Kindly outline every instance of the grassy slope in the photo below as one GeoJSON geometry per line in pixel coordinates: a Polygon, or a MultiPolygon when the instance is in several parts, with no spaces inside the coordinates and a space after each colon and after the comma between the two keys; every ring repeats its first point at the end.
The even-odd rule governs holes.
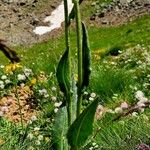
{"type": "MultiPolygon", "coordinates": [[[[102,51],[109,50],[113,47],[121,46],[125,52],[126,48],[134,46],[138,44],[142,44],[143,45],[150,50],[149,45],[150,38],[149,34],[150,28],[150,16],[145,16],[132,22],[128,24],[120,26],[121,27],[101,28],[89,27],[89,34],[92,52],[93,54],[98,51],[102,51]],[[130,31],[130,33],[127,32],[130,31]]],[[[124,149],[129,150],[135,149],[135,145],[141,142],[146,142],[148,145],[149,139],[150,132],[149,134],[150,125],[147,120],[143,121],[143,115],[139,116],[141,117],[135,118],[131,118],[123,119],[123,121],[114,123],[111,127],[106,125],[104,129],[103,126],[99,121],[98,126],[103,128],[101,132],[97,136],[94,142],[98,143],[101,147],[101,149],[108,150],[108,149],[113,150],[120,150],[124,149]]],[[[37,72],[42,70],[48,73],[55,70],[55,68],[59,60],[60,56],[64,50],[64,39],[62,34],[58,37],[53,39],[50,38],[49,42],[37,44],[29,48],[23,48],[25,47],[18,48],[18,54],[23,56],[22,60],[22,64],[28,66],[32,68],[37,72]]],[[[114,108],[120,102],[113,100],[109,97],[110,101],[106,105],[114,108]]],[[[92,81],[99,78],[97,82],[101,83],[101,78],[97,75],[99,74],[98,70],[97,72],[92,74],[92,81]]],[[[71,37],[72,43],[72,50],[74,51],[75,41],[75,35],[72,29],[71,33],[72,39],[71,37]]],[[[101,61],[95,61],[94,57],[92,54],[93,61],[93,68],[95,68],[101,64],[101,61]]],[[[0,54],[1,59],[0,64],[8,64],[7,60],[0,54]]],[[[112,87],[116,90],[113,92],[118,92],[116,87],[122,82],[122,79],[116,83],[116,86],[112,87]]],[[[94,90],[99,88],[99,87],[91,84],[90,89],[94,90]]],[[[92,1],[88,1],[86,6],[83,8],[87,8],[92,1]]],[[[88,13],[83,16],[89,15],[92,10],[88,9],[88,13]]],[[[118,77],[120,76],[120,72],[125,70],[118,70],[118,77]]],[[[128,90],[124,92],[126,96],[130,91],[128,90]]],[[[111,71],[110,71],[110,75],[116,72],[111,71]]],[[[105,88],[107,91],[108,84],[105,88]]],[[[110,119],[106,119],[105,123],[110,119]]],[[[112,75],[109,79],[112,80],[112,75]]],[[[130,95],[126,97],[128,97],[131,99],[130,95]]],[[[0,131],[4,134],[6,132],[0,131]]],[[[148,115],[149,117],[149,113],[147,111],[148,115]]]]}

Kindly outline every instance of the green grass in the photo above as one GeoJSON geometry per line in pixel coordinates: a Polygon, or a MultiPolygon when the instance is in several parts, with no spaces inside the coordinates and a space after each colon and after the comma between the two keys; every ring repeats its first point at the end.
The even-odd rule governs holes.
{"type": "MultiPolygon", "coordinates": [[[[130,85],[136,86],[142,90],[143,77],[148,74],[148,69],[140,76],[137,78],[140,80],[133,80],[132,76],[137,75],[137,72],[131,72],[139,66],[127,68],[125,64],[122,68],[122,65],[113,67],[112,62],[118,63],[116,57],[110,56],[108,52],[118,48],[122,49],[123,54],[127,48],[133,47],[139,44],[146,48],[149,53],[150,51],[149,43],[150,39],[149,32],[150,34],[150,16],[148,15],[134,21],[124,25],[117,27],[101,28],[88,26],[91,47],[92,51],[92,66],[93,70],[91,76],[90,86],[88,90],[90,92],[96,92],[97,95],[100,96],[100,102],[106,106],[113,109],[119,106],[121,102],[127,101],[130,105],[136,102],[134,95],[135,91],[130,89],[130,85]],[[103,56],[103,59],[95,59],[95,53],[98,55],[103,56]],[[114,94],[119,95],[115,99],[113,98],[114,94]],[[107,64],[103,63],[107,60],[107,64]]],[[[102,128],[93,141],[99,145],[101,150],[135,150],[136,145],[143,142],[150,145],[149,141],[150,135],[150,124],[148,120],[143,119],[144,114],[149,117],[149,108],[147,111],[139,116],[134,118],[129,116],[120,121],[114,122],[113,124],[109,124],[110,118],[100,121],[97,124],[97,126],[102,128]]],[[[51,38],[46,42],[36,44],[30,47],[16,47],[18,53],[21,58],[21,64],[30,68],[38,75],[39,72],[43,71],[48,74],[55,71],[61,55],[62,55],[65,49],[64,40],[64,36],[65,35],[61,34],[55,38],[51,38]]],[[[20,126],[17,126],[12,123],[5,121],[0,118],[0,134],[6,141],[5,145],[1,145],[0,149],[5,150],[18,149],[23,150],[27,149],[27,145],[34,145],[33,141],[26,140],[22,146],[18,148],[18,141],[21,131],[20,126]]],[[[34,127],[39,126],[43,129],[42,133],[48,132],[46,133],[50,134],[51,130],[50,125],[46,125],[42,122],[47,118],[40,118],[39,122],[30,127],[30,131],[32,131],[34,127]],[[49,127],[47,130],[45,127],[49,127]]],[[[75,45],[76,45],[75,38],[74,27],[71,30],[71,48],[73,57],[75,57],[76,50],[75,45]]],[[[8,60],[0,52],[0,64],[8,64],[8,60]]],[[[49,144],[42,143],[42,145],[36,149],[49,149],[50,145],[49,144]]],[[[82,7],[87,10],[92,1],[86,1],[87,6],[82,7]]],[[[90,8],[85,15],[84,13],[84,17],[88,16],[93,12],[90,8]]],[[[150,97],[149,91],[147,88],[147,96],[150,97]]]]}

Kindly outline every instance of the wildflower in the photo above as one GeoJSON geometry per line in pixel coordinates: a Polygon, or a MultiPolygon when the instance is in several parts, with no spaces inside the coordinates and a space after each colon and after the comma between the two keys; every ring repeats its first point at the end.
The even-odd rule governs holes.
{"type": "Polygon", "coordinates": [[[39,141],[43,140],[43,135],[39,135],[38,138],[39,141]]]}
{"type": "Polygon", "coordinates": [[[23,71],[25,75],[25,76],[29,77],[32,73],[32,70],[30,69],[26,69],[26,67],[23,71]]]}
{"type": "Polygon", "coordinates": [[[2,80],[6,80],[7,78],[7,76],[6,75],[2,75],[1,78],[2,80]]]}
{"type": "Polygon", "coordinates": [[[57,102],[53,105],[56,107],[60,107],[62,104],[61,100],[58,104],[57,102]]]}
{"type": "Polygon", "coordinates": [[[28,137],[31,141],[33,139],[34,135],[31,133],[30,132],[27,136],[27,139],[28,137]]]}
{"type": "Polygon", "coordinates": [[[51,97],[52,101],[56,101],[57,99],[57,98],[53,96],[51,97]]]}
{"type": "Polygon", "coordinates": [[[31,121],[36,121],[37,119],[37,118],[34,114],[31,118],[31,121]]]}
{"type": "Polygon", "coordinates": [[[45,89],[41,89],[43,90],[39,90],[40,95],[46,95],[47,94],[47,90],[45,89]]]}
{"type": "Polygon", "coordinates": [[[91,93],[90,95],[93,99],[94,97],[95,99],[96,95],[95,93],[91,93]]]}
{"type": "Polygon", "coordinates": [[[89,97],[89,100],[92,101],[95,99],[93,97],[89,97]]]}
{"type": "Polygon", "coordinates": [[[36,78],[34,78],[30,81],[32,85],[35,85],[36,83],[36,78]]]}
{"type": "Polygon", "coordinates": [[[149,150],[150,149],[149,145],[148,145],[144,143],[140,143],[142,144],[138,144],[136,147],[137,150],[149,150]]]}
{"type": "Polygon", "coordinates": [[[4,67],[4,65],[0,65],[0,68],[3,69],[4,67]]]}
{"type": "Polygon", "coordinates": [[[82,94],[87,95],[88,95],[88,91],[87,93],[86,91],[82,94]]]}
{"type": "Polygon", "coordinates": [[[49,94],[45,94],[44,97],[47,98],[49,97],[49,94]]]}
{"type": "Polygon", "coordinates": [[[26,76],[21,74],[18,74],[17,77],[19,81],[22,81],[26,79],[26,76]]]}
{"type": "Polygon", "coordinates": [[[137,112],[133,112],[132,115],[133,117],[137,117],[138,113],[137,112]]]}
{"type": "Polygon", "coordinates": [[[127,109],[129,107],[128,104],[129,103],[124,102],[120,104],[122,105],[120,107],[123,109],[127,109]]]}
{"type": "Polygon", "coordinates": [[[115,109],[115,113],[122,113],[123,111],[121,107],[116,107],[115,109]]]}
{"type": "Polygon", "coordinates": [[[49,137],[45,137],[45,141],[48,142],[50,141],[50,138],[49,137]]]}
{"type": "Polygon", "coordinates": [[[3,111],[0,111],[0,117],[3,117],[4,115],[3,111]]]}
{"type": "Polygon", "coordinates": [[[11,83],[11,81],[7,79],[8,80],[5,80],[6,85],[7,84],[11,83]]]}
{"type": "Polygon", "coordinates": [[[57,90],[56,87],[52,87],[52,89],[51,87],[52,91],[56,91],[57,90]]]}
{"type": "Polygon", "coordinates": [[[139,100],[140,100],[144,97],[144,93],[141,91],[137,91],[135,94],[135,98],[139,100]]]}
{"type": "Polygon", "coordinates": [[[39,131],[41,129],[39,127],[35,127],[34,130],[35,131],[39,131]]]}
{"type": "Polygon", "coordinates": [[[54,112],[57,113],[59,109],[57,107],[56,109],[55,107],[54,112]]]}
{"type": "Polygon", "coordinates": [[[4,89],[5,85],[4,87],[4,84],[0,84],[0,89],[4,89]]]}
{"type": "Polygon", "coordinates": [[[40,145],[42,143],[38,140],[36,141],[35,142],[36,145],[40,145]]]}
{"type": "Polygon", "coordinates": [[[17,68],[21,68],[22,66],[18,63],[13,63],[15,64],[10,64],[5,66],[5,72],[7,73],[11,73],[17,69],[17,68]]]}
{"type": "Polygon", "coordinates": [[[28,146],[28,150],[34,150],[34,147],[30,146],[29,148],[28,146]]]}

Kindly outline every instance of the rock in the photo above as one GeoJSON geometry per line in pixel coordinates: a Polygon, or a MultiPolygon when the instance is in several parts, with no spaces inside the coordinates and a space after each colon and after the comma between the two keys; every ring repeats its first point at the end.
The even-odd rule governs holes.
{"type": "Polygon", "coordinates": [[[100,22],[104,25],[109,25],[109,21],[106,19],[104,20],[103,20],[100,22]]]}
{"type": "Polygon", "coordinates": [[[96,19],[96,15],[94,14],[90,17],[90,21],[91,19],[92,21],[96,19]]]}
{"type": "Polygon", "coordinates": [[[14,0],[2,0],[3,2],[9,4],[14,2],[14,0]]]}

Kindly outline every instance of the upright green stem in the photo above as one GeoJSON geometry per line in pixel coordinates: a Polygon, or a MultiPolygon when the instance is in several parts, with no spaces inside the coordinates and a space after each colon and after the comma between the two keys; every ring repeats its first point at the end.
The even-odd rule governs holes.
{"type": "Polygon", "coordinates": [[[83,75],[82,66],[82,27],[81,20],[80,11],[79,4],[79,0],[74,0],[74,4],[76,19],[76,25],[77,39],[78,55],[78,94],[77,109],[77,116],[79,116],[81,112],[82,106],[82,96],[81,92],[82,88],[83,77],[82,73],[83,75]]]}
{"type": "Polygon", "coordinates": [[[68,51],[69,55],[68,53],[69,57],[68,55],[69,67],[69,72],[70,88],[70,92],[68,93],[66,99],[67,97],[67,106],[68,122],[68,126],[70,126],[72,122],[72,105],[71,90],[71,59],[70,46],[69,31],[69,23],[68,8],[68,4],[67,0],[64,0],[64,7],[65,23],[65,36],[66,48],[69,52],[68,51]]]}

